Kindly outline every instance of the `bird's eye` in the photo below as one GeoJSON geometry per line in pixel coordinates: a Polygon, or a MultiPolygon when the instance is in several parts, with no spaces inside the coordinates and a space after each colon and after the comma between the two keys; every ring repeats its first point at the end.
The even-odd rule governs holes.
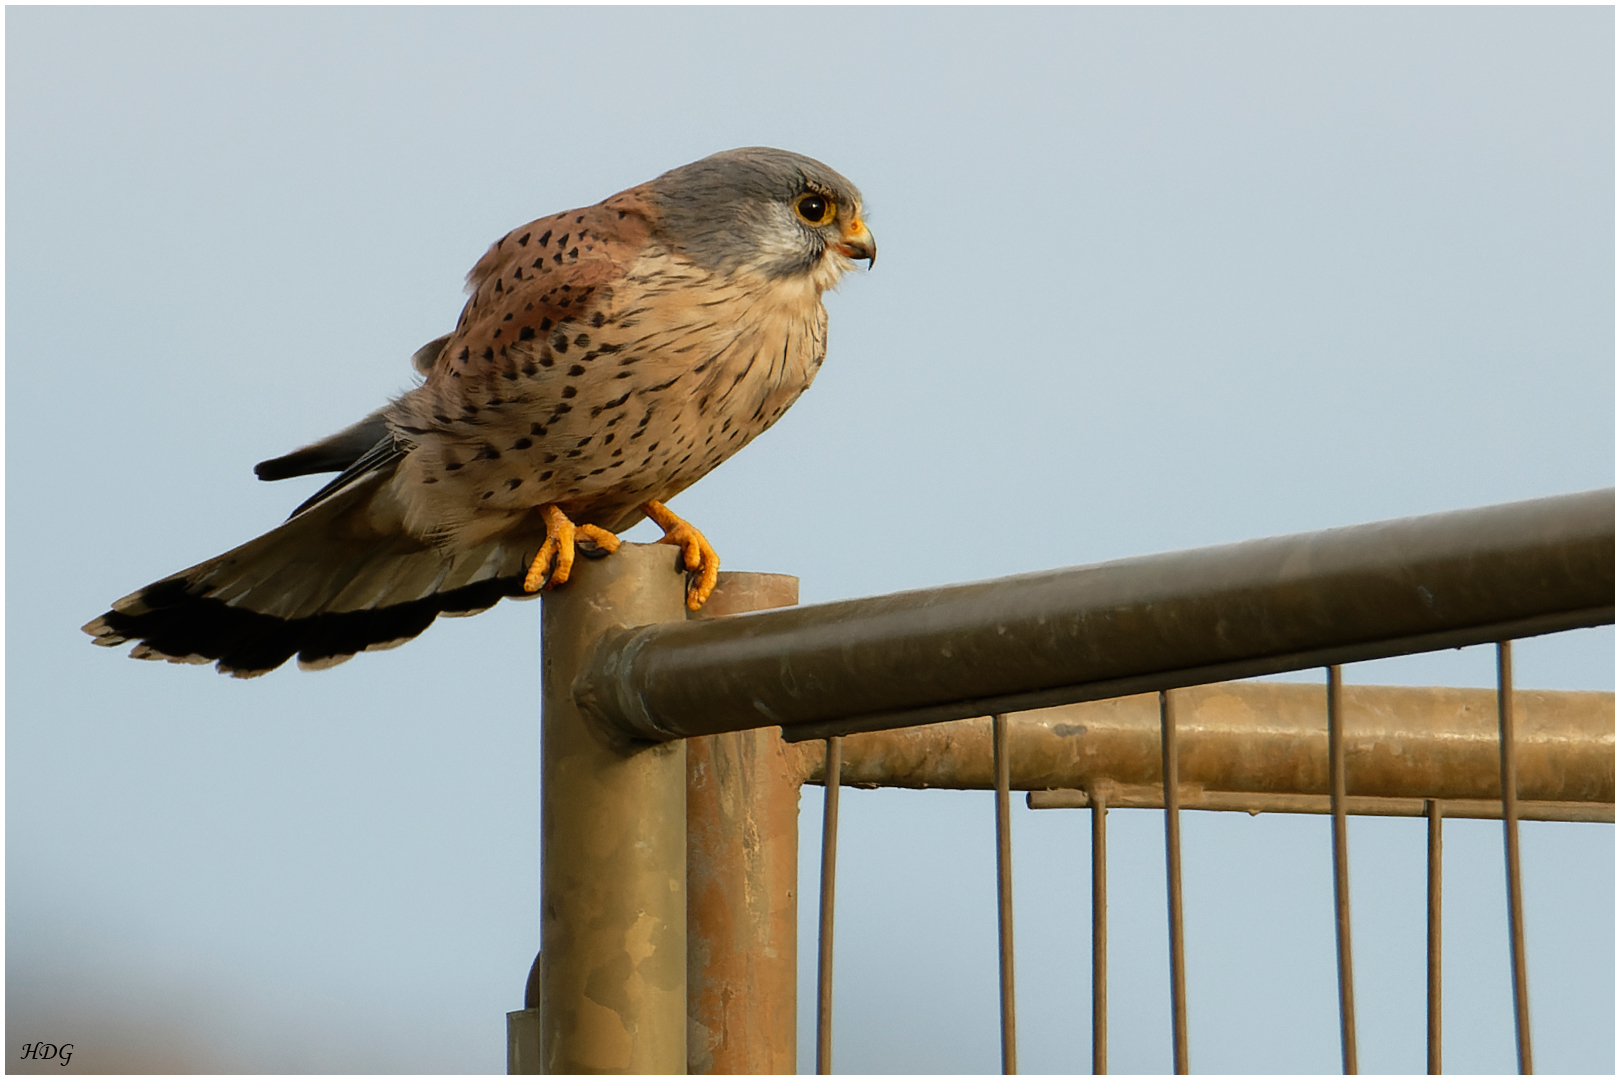
{"type": "Polygon", "coordinates": [[[812,225],[823,225],[833,219],[836,213],[836,204],[830,199],[820,194],[812,193],[800,197],[795,206],[796,211],[803,220],[812,225]]]}

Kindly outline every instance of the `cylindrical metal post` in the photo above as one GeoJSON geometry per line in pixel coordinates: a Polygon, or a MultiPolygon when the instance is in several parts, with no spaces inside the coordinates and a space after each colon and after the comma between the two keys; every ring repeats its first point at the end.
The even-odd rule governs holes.
{"type": "Polygon", "coordinates": [[[818,1076],[832,1073],[832,993],[834,910],[838,808],[842,769],[841,752],[842,738],[835,736],[826,740],[818,950],[818,982],[816,1063],[818,1076]]]}
{"type": "Polygon", "coordinates": [[[1332,846],[1342,1061],[1344,1074],[1358,1073],[1352,962],[1346,804],[1346,776],[1344,742],[1344,717],[1341,668],[1334,665],[1327,668],[1327,687],[1330,797],[1332,821],[1332,846]]]}
{"type": "Polygon", "coordinates": [[[1161,725],[1162,781],[1164,793],[1167,876],[1167,895],[1169,919],[1173,1050],[1173,1065],[1175,1074],[1186,1074],[1190,1071],[1187,1027],[1180,849],[1178,772],[1175,714],[1172,691],[1159,691],[1161,725]]]}
{"type": "Polygon", "coordinates": [[[1107,1074],[1107,927],[1106,826],[1108,782],[1099,782],[1089,790],[1091,802],[1092,874],[1092,1070],[1094,1075],[1107,1074]]]}
{"type": "Polygon", "coordinates": [[[1004,1075],[1016,1074],[1016,1028],[1011,837],[1010,832],[1010,761],[1007,717],[999,714],[993,716],[993,763],[996,779],[996,858],[1002,1071],[1004,1075]]]}
{"type": "Polygon", "coordinates": [[[1440,800],[1427,800],[1425,806],[1428,828],[1427,951],[1427,1053],[1428,1075],[1439,1075],[1442,1071],[1442,1000],[1441,985],[1442,963],[1442,836],[1443,810],[1440,800]]]}
{"type": "Polygon", "coordinates": [[[686,775],[684,742],[634,745],[584,717],[574,702],[574,680],[604,632],[611,628],[685,619],[685,576],[675,571],[676,554],[667,546],[626,544],[609,559],[577,561],[568,586],[545,595],[542,623],[541,1052],[546,1073],[678,1073],[686,1070],[686,775]]]}
{"type": "MultiPolygon", "coordinates": [[[[790,1074],[796,1071],[796,1024],[799,759],[789,753],[777,727],[687,739],[687,937],[688,1074],[790,1074]]],[[[710,618],[795,605],[798,597],[798,579],[787,575],[722,572],[715,590],[696,618],[710,618]]]]}
{"type": "Polygon", "coordinates": [[[1512,655],[1510,640],[1497,644],[1499,733],[1505,857],[1508,892],[1509,929],[1518,1067],[1521,1074],[1533,1073],[1529,1011],[1527,964],[1524,933],[1518,825],[1518,801],[1514,730],[1512,655]]]}

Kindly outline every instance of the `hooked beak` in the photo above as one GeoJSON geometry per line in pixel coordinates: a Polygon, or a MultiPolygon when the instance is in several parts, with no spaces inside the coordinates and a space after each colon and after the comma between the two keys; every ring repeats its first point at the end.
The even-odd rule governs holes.
{"type": "Polygon", "coordinates": [[[841,241],[834,246],[840,253],[853,260],[864,260],[868,262],[868,269],[875,265],[877,247],[875,239],[864,223],[858,216],[848,221],[841,231],[841,241]]]}

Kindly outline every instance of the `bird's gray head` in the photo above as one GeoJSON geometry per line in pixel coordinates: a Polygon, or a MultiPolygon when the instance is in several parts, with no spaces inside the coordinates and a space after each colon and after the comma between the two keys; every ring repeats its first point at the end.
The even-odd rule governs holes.
{"type": "Polygon", "coordinates": [[[722,152],[668,172],[647,184],[647,194],[662,216],[658,230],[671,248],[705,268],[723,273],[749,269],[771,278],[810,274],[822,279],[822,288],[831,284],[858,259],[875,261],[876,243],[864,222],[860,192],[849,180],[819,161],[783,150],[755,146],[722,152]]]}

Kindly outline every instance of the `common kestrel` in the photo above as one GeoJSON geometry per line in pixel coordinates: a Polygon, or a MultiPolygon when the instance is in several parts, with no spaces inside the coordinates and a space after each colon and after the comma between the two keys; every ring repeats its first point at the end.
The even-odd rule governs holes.
{"type": "Polygon", "coordinates": [[[301,668],[327,668],[363,650],[394,647],[422,632],[439,614],[469,614],[568,580],[578,539],[605,553],[618,547],[616,534],[648,516],[681,548],[691,578],[687,606],[698,608],[713,588],[720,561],[701,534],[662,505],[770,427],[809,386],[825,356],[827,317],[820,296],[859,260],[874,261],[876,250],[855,185],[819,161],[774,148],[745,148],[713,155],[587,207],[532,221],[499,239],[467,275],[468,300],[454,331],[417,351],[412,362],[426,381],[351,427],[325,440],[255,467],[262,480],[333,471],[340,473],[278,527],[245,545],[138,590],[83,628],[104,646],[135,640],[132,657],[217,665],[219,671],[246,678],[270,671],[296,654],[301,668]]]}

